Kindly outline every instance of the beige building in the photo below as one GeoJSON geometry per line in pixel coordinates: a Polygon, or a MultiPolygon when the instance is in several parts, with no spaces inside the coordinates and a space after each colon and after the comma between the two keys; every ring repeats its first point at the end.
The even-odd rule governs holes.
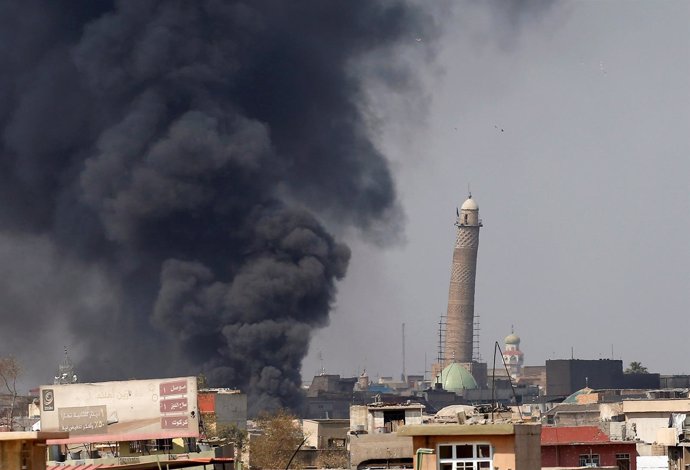
{"type": "Polygon", "coordinates": [[[359,433],[363,432],[368,434],[396,432],[399,426],[406,424],[421,424],[424,405],[417,403],[404,403],[398,404],[374,403],[367,405],[354,405],[350,407],[350,430],[359,433]]]}
{"type": "Polygon", "coordinates": [[[350,407],[350,430],[349,434],[350,468],[355,469],[382,466],[389,468],[393,468],[411,464],[412,448],[412,439],[395,433],[399,428],[406,425],[421,425],[422,419],[423,405],[416,403],[388,404],[381,403],[375,403],[367,405],[354,405],[350,407]]]}
{"type": "Polygon", "coordinates": [[[492,424],[444,424],[404,426],[398,432],[398,436],[411,437],[415,459],[415,469],[424,470],[541,470],[541,425],[534,424],[490,423],[492,424]]]}
{"type": "Polygon", "coordinates": [[[317,449],[330,449],[345,450],[347,438],[350,422],[346,419],[304,419],[302,422],[302,429],[306,439],[305,446],[317,449]]]}
{"type": "Polygon", "coordinates": [[[687,418],[690,414],[690,399],[680,399],[638,400],[623,400],[622,409],[626,421],[634,426],[636,438],[647,444],[660,444],[673,447],[679,443],[679,438],[690,426],[685,424],[687,418]],[[677,422],[676,426],[672,426],[673,421],[677,422]]]}
{"type": "Polygon", "coordinates": [[[0,469],[45,470],[47,458],[46,448],[46,441],[49,439],[61,439],[69,437],[67,432],[0,432],[0,469]]]}

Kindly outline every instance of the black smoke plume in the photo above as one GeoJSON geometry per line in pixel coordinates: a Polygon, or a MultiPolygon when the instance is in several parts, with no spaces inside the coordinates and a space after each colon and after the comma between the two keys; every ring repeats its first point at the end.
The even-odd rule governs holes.
{"type": "Polygon", "coordinates": [[[387,161],[376,147],[369,128],[360,62],[377,63],[381,76],[397,89],[410,78],[395,62],[397,46],[433,36],[429,19],[417,9],[399,1],[354,0],[338,2],[305,1],[49,1],[0,1],[0,234],[2,270],[0,313],[4,346],[60,351],[65,342],[74,346],[83,380],[105,380],[204,372],[212,385],[241,387],[249,392],[254,409],[296,405],[299,400],[300,369],[313,329],[327,324],[338,281],[345,275],[350,253],[325,227],[324,219],[365,231],[397,211],[396,193],[387,161]],[[18,343],[17,336],[30,323],[38,337],[18,343]]]}

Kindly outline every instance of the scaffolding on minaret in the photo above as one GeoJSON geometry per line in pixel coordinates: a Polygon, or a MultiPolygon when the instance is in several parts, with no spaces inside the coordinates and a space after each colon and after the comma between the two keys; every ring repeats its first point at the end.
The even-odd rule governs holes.
{"type": "Polygon", "coordinates": [[[443,369],[446,359],[445,355],[444,346],[446,330],[446,315],[442,314],[438,323],[439,327],[438,334],[438,354],[437,361],[441,369],[443,369]]]}
{"type": "Polygon", "coordinates": [[[475,313],[474,317],[473,332],[473,349],[472,360],[475,362],[481,362],[482,360],[480,349],[480,329],[481,331],[480,322],[480,314],[475,313]]]}

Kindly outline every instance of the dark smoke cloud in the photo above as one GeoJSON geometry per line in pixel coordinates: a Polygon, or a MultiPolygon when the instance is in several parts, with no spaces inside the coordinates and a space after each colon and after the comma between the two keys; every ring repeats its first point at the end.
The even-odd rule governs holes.
{"type": "Polygon", "coordinates": [[[327,324],[336,291],[335,282],[345,275],[350,253],[325,227],[322,217],[366,231],[399,212],[394,183],[385,158],[377,149],[367,122],[360,62],[379,56],[381,77],[395,87],[411,82],[408,72],[396,66],[395,51],[401,42],[413,44],[417,35],[433,42],[432,22],[416,8],[396,1],[301,2],[225,1],[51,2],[47,1],[0,1],[0,197],[0,227],[4,257],[15,264],[4,284],[21,282],[32,292],[0,304],[4,336],[16,335],[15,306],[28,313],[25,319],[49,329],[59,326],[66,332],[48,350],[59,351],[67,336],[80,356],[79,367],[88,381],[204,371],[213,385],[241,387],[250,393],[254,409],[298,404],[300,369],[313,329],[327,324]],[[70,272],[68,278],[41,277],[49,288],[41,290],[20,266],[27,236],[42,246],[32,254],[48,273],[70,272]],[[34,297],[52,298],[56,285],[75,303],[54,313],[34,297]],[[93,292],[104,293],[84,304],[81,298],[93,292]],[[84,272],[99,282],[84,282],[84,272]]]}

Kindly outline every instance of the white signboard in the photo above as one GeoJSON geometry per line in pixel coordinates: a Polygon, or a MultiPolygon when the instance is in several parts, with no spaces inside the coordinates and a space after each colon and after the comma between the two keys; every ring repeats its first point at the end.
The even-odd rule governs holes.
{"type": "Polygon", "coordinates": [[[54,431],[69,432],[70,438],[59,442],[91,442],[143,440],[182,437],[199,437],[196,380],[195,376],[177,378],[60,385],[40,386],[42,431],[54,431]]]}

